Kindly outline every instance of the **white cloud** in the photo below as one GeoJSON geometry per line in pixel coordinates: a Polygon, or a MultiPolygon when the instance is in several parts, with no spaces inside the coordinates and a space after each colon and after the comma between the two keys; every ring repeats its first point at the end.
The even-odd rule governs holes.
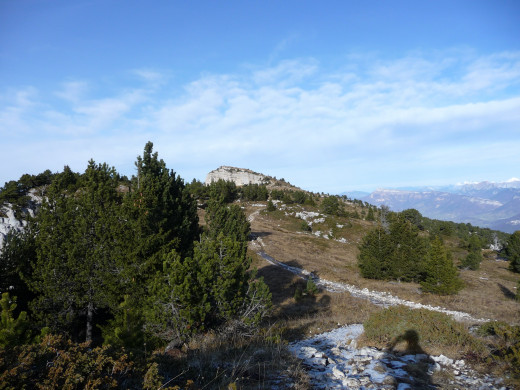
{"type": "Polygon", "coordinates": [[[64,100],[72,103],[76,103],[82,100],[89,88],[88,83],[84,81],[70,81],[63,84],[61,89],[56,92],[55,91],[55,95],[64,100]]]}
{"type": "MultiPolygon", "coordinates": [[[[67,101],[68,107],[55,102],[43,91],[25,87],[0,98],[9,102],[0,112],[0,132],[19,131],[32,132],[33,138],[25,136],[23,142],[54,151],[48,158],[65,153],[61,148],[88,145],[77,156],[66,153],[68,158],[84,158],[88,152],[107,159],[110,164],[126,161],[129,167],[148,139],[154,141],[159,152],[168,163],[202,179],[205,172],[223,164],[243,166],[275,175],[278,170],[289,180],[324,191],[339,191],[347,185],[337,180],[356,180],[359,188],[380,185],[392,180],[401,182],[423,180],[454,182],[466,179],[453,176],[472,172],[474,168],[485,169],[484,163],[496,170],[520,166],[519,156],[513,151],[520,146],[518,128],[520,121],[520,53],[500,53],[480,57],[466,53],[457,57],[451,52],[444,56],[415,55],[390,61],[351,56],[343,70],[325,71],[323,65],[312,59],[283,61],[267,68],[251,67],[235,74],[207,74],[186,84],[181,92],[170,88],[163,75],[155,71],[137,70],[132,71],[146,82],[155,83],[94,96],[86,81],[65,82],[55,95],[67,101]],[[317,173],[316,166],[322,171],[318,182],[307,173],[317,173]]],[[[0,168],[0,177],[12,178],[6,168],[0,168]]],[[[9,158],[16,162],[16,154],[10,153],[9,158]]]]}

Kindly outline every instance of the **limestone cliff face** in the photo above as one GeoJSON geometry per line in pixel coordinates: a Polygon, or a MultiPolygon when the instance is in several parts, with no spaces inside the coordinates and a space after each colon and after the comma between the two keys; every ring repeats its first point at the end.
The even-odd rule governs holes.
{"type": "MultiPolygon", "coordinates": [[[[11,231],[16,231],[21,232],[27,224],[27,221],[21,218],[16,216],[11,204],[5,203],[4,205],[0,204],[0,251],[1,251],[8,234],[11,231]]],[[[21,210],[23,218],[23,214],[34,217],[36,211],[40,206],[43,198],[37,194],[37,189],[31,189],[27,194],[30,199],[27,205],[21,210]]]]}
{"type": "Polygon", "coordinates": [[[4,216],[0,218],[0,251],[2,247],[8,233],[13,229],[17,231],[21,231],[26,223],[17,219],[16,218],[13,210],[8,207],[4,207],[1,211],[4,216]]]}
{"type": "Polygon", "coordinates": [[[227,181],[232,181],[238,186],[250,184],[267,184],[270,182],[270,178],[262,174],[254,172],[248,169],[239,168],[227,166],[222,166],[208,173],[205,182],[206,186],[210,184],[221,179],[227,181]]]}

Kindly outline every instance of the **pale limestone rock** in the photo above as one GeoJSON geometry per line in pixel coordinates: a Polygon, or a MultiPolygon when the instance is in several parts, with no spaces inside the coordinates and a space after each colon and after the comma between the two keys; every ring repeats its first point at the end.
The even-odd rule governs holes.
{"type": "Polygon", "coordinates": [[[1,210],[5,217],[0,217],[0,251],[3,246],[3,244],[7,235],[12,229],[17,231],[21,231],[26,223],[17,219],[16,219],[14,211],[9,207],[3,207],[1,210]]]}
{"type": "Polygon", "coordinates": [[[335,366],[332,369],[332,374],[335,378],[340,379],[345,377],[345,374],[335,366]]]}
{"type": "Polygon", "coordinates": [[[238,186],[253,184],[267,184],[270,180],[268,177],[262,174],[254,172],[248,169],[239,168],[226,166],[222,166],[217,169],[208,173],[204,184],[208,185],[221,179],[226,181],[230,181],[234,182],[238,186]]]}

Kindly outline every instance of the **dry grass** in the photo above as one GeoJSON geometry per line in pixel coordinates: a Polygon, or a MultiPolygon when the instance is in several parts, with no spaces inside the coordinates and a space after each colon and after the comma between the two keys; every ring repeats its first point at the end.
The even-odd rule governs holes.
{"type": "Polygon", "coordinates": [[[240,335],[226,330],[214,331],[194,336],[181,350],[175,349],[164,352],[157,352],[154,356],[154,360],[157,364],[161,382],[168,382],[170,386],[178,385],[182,388],[213,389],[248,389],[283,388],[290,387],[301,390],[310,388],[308,376],[299,360],[288,351],[280,336],[279,328],[268,327],[259,330],[258,334],[252,337],[240,335]],[[182,387],[190,382],[191,386],[182,387]]]}
{"type": "Polygon", "coordinates": [[[297,287],[304,291],[306,282],[290,272],[268,263],[256,254],[252,254],[254,267],[258,269],[258,276],[263,278],[271,290],[274,309],[270,321],[276,323],[283,331],[283,337],[291,341],[307,337],[311,335],[328,331],[343,325],[363,322],[368,318],[369,314],[379,309],[366,300],[355,298],[348,294],[340,293],[333,293],[322,291],[313,296],[305,296],[299,300],[294,298],[297,287]]]}
{"type": "MultiPolygon", "coordinates": [[[[485,252],[479,271],[462,270],[461,276],[467,286],[456,296],[439,296],[421,293],[419,284],[413,283],[386,282],[361,278],[357,266],[358,246],[366,232],[374,226],[372,222],[335,217],[313,226],[313,231],[332,232],[336,240],[323,238],[301,231],[301,220],[279,211],[268,213],[250,203],[241,203],[247,215],[254,214],[251,224],[251,231],[260,238],[265,252],[279,261],[311,271],[321,278],[351,284],[361,288],[388,292],[400,298],[426,304],[467,312],[475,317],[497,319],[513,324],[520,324],[520,304],[513,299],[519,277],[507,270],[507,262],[498,260],[492,251],[485,252]],[[343,237],[348,243],[337,242],[343,237]]],[[[291,273],[267,262],[251,250],[252,266],[258,269],[258,275],[263,278],[271,289],[274,311],[266,324],[284,339],[290,341],[304,338],[336,328],[340,325],[365,322],[371,314],[383,310],[366,300],[355,298],[347,293],[333,293],[321,291],[314,296],[306,296],[299,300],[294,297],[297,287],[305,289],[305,281],[291,273]]],[[[308,379],[303,368],[293,361],[287,373],[299,389],[309,388],[308,379]]],[[[467,351],[456,345],[444,347],[429,347],[428,352],[456,357],[467,351]]],[[[460,248],[457,240],[451,239],[446,243],[454,249],[454,258],[456,262],[465,256],[466,252],[460,248]]],[[[245,377],[255,378],[254,370],[261,370],[261,363],[245,373],[245,377]]],[[[242,386],[248,382],[247,387],[263,386],[259,381],[255,386],[254,381],[242,381],[242,386]]],[[[281,372],[277,362],[269,368],[272,372],[281,372]]],[[[204,222],[204,212],[200,210],[200,219],[204,222]]],[[[296,209],[309,209],[308,207],[292,206],[296,209]]],[[[440,379],[438,383],[449,383],[440,379]]]]}
{"type": "MultiPolygon", "coordinates": [[[[253,232],[261,236],[265,252],[284,263],[306,269],[325,279],[351,284],[361,288],[388,292],[403,299],[465,312],[479,318],[499,319],[514,324],[520,323],[520,304],[513,299],[519,276],[507,270],[507,262],[497,260],[495,254],[490,251],[486,252],[480,268],[478,271],[461,270],[461,276],[467,286],[456,296],[439,296],[421,292],[418,283],[403,283],[364,279],[360,276],[357,265],[358,245],[365,233],[374,226],[371,222],[335,217],[331,221],[312,228],[327,228],[333,225],[340,224],[344,226],[335,232],[337,236],[346,238],[347,244],[299,231],[299,219],[285,216],[283,212],[268,213],[260,212],[255,215],[251,228],[253,232]]],[[[279,278],[283,279],[280,283],[274,282],[272,288],[273,296],[286,294],[275,291],[281,286],[285,289],[295,283],[296,277],[291,276],[281,277],[282,272],[278,267],[267,265],[276,269],[276,272],[262,271],[267,274],[266,281],[270,278],[279,278]]],[[[455,258],[463,257],[466,253],[459,248],[456,239],[447,242],[455,251],[455,258]]],[[[334,298],[328,309],[333,311],[338,299],[334,298]]],[[[256,268],[263,268],[264,260],[256,261],[256,268]]],[[[246,207],[246,213],[259,210],[259,208],[246,207]]],[[[311,305],[310,312],[317,309],[311,305]]]]}

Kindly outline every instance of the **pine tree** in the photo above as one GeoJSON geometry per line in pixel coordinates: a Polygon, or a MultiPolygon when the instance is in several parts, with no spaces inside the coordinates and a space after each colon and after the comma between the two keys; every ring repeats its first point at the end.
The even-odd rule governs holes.
{"type": "Polygon", "coordinates": [[[509,268],[512,272],[520,273],[520,231],[515,231],[509,238],[506,245],[505,252],[506,256],[510,262],[509,268]]]}
{"type": "Polygon", "coordinates": [[[118,260],[124,251],[118,239],[122,222],[119,217],[119,197],[116,191],[117,177],[115,170],[106,164],[97,164],[91,160],[82,178],[82,188],[73,195],[67,194],[52,184],[36,220],[39,233],[36,238],[37,258],[32,277],[32,288],[41,295],[34,307],[54,329],[67,326],[80,317],[85,321],[85,337],[87,341],[91,340],[95,320],[94,315],[97,309],[114,307],[120,299],[119,278],[120,265],[118,260]]]}
{"type": "Polygon", "coordinates": [[[474,250],[469,252],[465,258],[461,261],[461,268],[472,270],[478,270],[480,266],[480,264],[483,258],[481,250],[480,249],[478,250],[474,250]]]}
{"type": "Polygon", "coordinates": [[[163,272],[158,272],[151,283],[149,304],[147,314],[148,320],[157,335],[163,338],[183,338],[189,334],[213,328],[233,319],[238,319],[246,323],[258,323],[270,306],[270,295],[266,285],[261,281],[254,281],[254,274],[248,270],[252,260],[244,254],[242,243],[224,236],[221,232],[216,239],[203,236],[200,242],[196,243],[193,256],[183,259],[174,251],[165,256],[163,272]]]}
{"type": "Polygon", "coordinates": [[[520,302],[520,279],[517,284],[517,287],[516,300],[520,302]]]}
{"type": "Polygon", "coordinates": [[[323,200],[321,204],[321,212],[325,214],[332,215],[338,215],[342,213],[342,207],[337,196],[328,196],[323,199],[323,200]]]}
{"type": "Polygon", "coordinates": [[[210,199],[220,202],[227,203],[231,203],[237,199],[238,195],[238,191],[235,182],[231,181],[227,181],[220,178],[219,180],[210,184],[209,189],[210,199]]]}
{"type": "Polygon", "coordinates": [[[443,295],[456,294],[459,290],[463,288],[463,282],[458,276],[457,270],[452,261],[451,255],[444,246],[441,240],[437,236],[431,244],[429,249],[425,267],[425,278],[421,282],[422,289],[427,292],[443,295]]]}
{"type": "Polygon", "coordinates": [[[369,207],[367,217],[366,215],[366,220],[369,221],[375,221],[375,216],[373,210],[373,208],[371,207],[369,207]]]}
{"type": "Polygon", "coordinates": [[[30,342],[31,337],[30,324],[25,311],[20,312],[16,320],[14,317],[14,312],[16,308],[16,297],[10,298],[8,293],[6,292],[2,294],[2,298],[0,301],[0,306],[1,310],[0,315],[0,347],[5,348],[12,347],[30,342]]]}
{"type": "Polygon", "coordinates": [[[36,259],[35,232],[31,223],[22,231],[10,230],[0,251],[0,292],[7,292],[18,297],[17,310],[28,310],[28,304],[34,297],[27,285],[26,280],[30,275],[32,271],[31,264],[36,259]]]}
{"type": "Polygon", "coordinates": [[[226,236],[230,237],[239,242],[247,242],[250,232],[250,224],[240,206],[236,205],[227,205],[221,202],[210,201],[207,209],[208,231],[208,235],[213,238],[217,237],[222,233],[226,236]]]}
{"type": "Polygon", "coordinates": [[[377,228],[372,230],[364,237],[360,246],[359,247],[360,252],[358,256],[358,263],[362,276],[366,278],[377,279],[391,279],[393,275],[393,267],[391,263],[391,256],[393,249],[392,243],[389,235],[380,225],[377,228]]]}
{"type": "Polygon", "coordinates": [[[426,253],[426,246],[424,240],[419,235],[418,228],[408,221],[400,216],[396,216],[398,217],[391,223],[389,228],[390,232],[390,238],[392,245],[392,252],[390,256],[391,268],[391,275],[392,279],[404,281],[418,281],[421,277],[423,270],[424,260],[426,253]]]}
{"type": "Polygon", "coordinates": [[[137,171],[137,176],[132,179],[131,191],[125,200],[125,210],[132,234],[128,243],[135,269],[133,279],[140,279],[161,269],[163,255],[173,250],[185,255],[190,255],[193,243],[199,236],[197,209],[196,202],[185,187],[183,180],[172,171],[168,170],[163,160],[158,158],[158,152],[153,153],[153,144],[149,141],[145,146],[143,156],[138,156],[136,163],[137,171]]]}
{"type": "Polygon", "coordinates": [[[101,326],[103,339],[105,345],[110,345],[114,347],[123,347],[127,350],[140,355],[144,351],[145,345],[144,318],[138,306],[131,296],[126,295],[116,311],[113,319],[109,321],[107,325],[101,326]]]}

